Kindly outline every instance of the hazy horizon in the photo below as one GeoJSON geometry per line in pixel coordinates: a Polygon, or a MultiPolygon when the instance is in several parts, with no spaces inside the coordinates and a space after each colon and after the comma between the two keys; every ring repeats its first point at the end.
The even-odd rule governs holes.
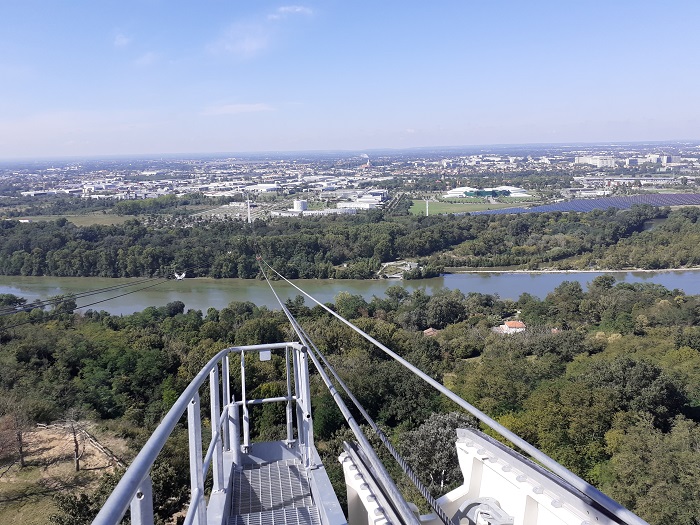
{"type": "Polygon", "coordinates": [[[511,0],[482,3],[451,0],[433,4],[397,2],[225,2],[210,0],[195,4],[154,0],[57,3],[47,0],[6,3],[0,10],[0,124],[0,159],[176,155],[285,152],[394,150],[524,144],[553,144],[671,142],[700,140],[700,110],[694,87],[700,78],[700,36],[694,24],[700,17],[700,3],[685,0],[670,0],[661,9],[653,0],[571,3],[542,0],[525,4],[511,0]]]}
{"type": "Polygon", "coordinates": [[[603,142],[547,143],[491,144],[452,145],[446,146],[418,146],[403,148],[331,149],[325,150],[280,150],[224,152],[189,152],[167,153],[160,152],[131,154],[110,154],[34,157],[0,158],[0,164],[28,162],[37,162],[90,160],[159,160],[159,158],[172,160],[257,157],[278,155],[283,156],[331,156],[335,155],[356,156],[369,153],[389,155],[394,154],[409,154],[413,152],[438,153],[447,152],[472,153],[483,152],[494,153],[498,150],[504,150],[513,153],[515,149],[522,149],[530,151],[544,148],[555,149],[571,149],[576,148],[589,149],[597,147],[639,147],[644,146],[650,148],[662,145],[666,145],[676,147],[680,145],[688,145],[692,147],[700,148],[700,140],[662,140],[658,141],[625,141],[603,142]]]}

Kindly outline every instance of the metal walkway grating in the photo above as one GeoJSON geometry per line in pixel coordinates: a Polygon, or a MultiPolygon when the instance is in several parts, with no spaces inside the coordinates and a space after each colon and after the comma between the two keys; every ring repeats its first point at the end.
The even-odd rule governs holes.
{"type": "Polygon", "coordinates": [[[313,502],[307,477],[298,460],[286,460],[266,464],[245,466],[242,470],[234,471],[232,506],[229,525],[320,525],[319,513],[313,502]]]}
{"type": "Polygon", "coordinates": [[[290,508],[233,516],[230,518],[229,525],[321,525],[318,509],[315,507],[299,507],[295,508],[290,508]]]}

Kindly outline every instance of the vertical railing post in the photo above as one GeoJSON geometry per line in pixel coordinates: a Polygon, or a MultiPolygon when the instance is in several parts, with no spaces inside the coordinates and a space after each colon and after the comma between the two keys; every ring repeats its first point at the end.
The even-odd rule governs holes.
{"type": "Polygon", "coordinates": [[[188,406],[188,423],[190,466],[191,498],[190,505],[196,505],[196,513],[193,522],[196,525],[206,525],[206,507],[204,497],[204,489],[202,447],[200,406],[199,393],[195,393],[188,406]]]}
{"type": "Polygon", "coordinates": [[[300,452],[304,452],[305,437],[302,430],[303,426],[303,414],[302,403],[303,401],[301,391],[301,383],[299,375],[299,352],[296,348],[292,348],[293,367],[294,389],[294,393],[296,397],[296,404],[295,408],[298,444],[300,452]]]}
{"type": "Polygon", "coordinates": [[[131,514],[131,521],[132,525],[154,525],[153,502],[153,494],[150,474],[140,484],[134,497],[131,502],[130,508],[131,514]]]}
{"type": "Polygon", "coordinates": [[[235,400],[235,396],[232,395],[229,411],[230,434],[231,442],[231,450],[233,454],[233,462],[238,468],[241,464],[241,459],[240,454],[241,454],[240,431],[240,412],[235,400]]]}
{"type": "Polygon", "coordinates": [[[242,402],[243,422],[243,450],[247,453],[250,445],[249,441],[250,437],[249,420],[249,412],[247,404],[245,374],[245,352],[241,350],[241,382],[242,394],[241,398],[242,402]]]}
{"type": "Polygon", "coordinates": [[[293,428],[292,393],[291,379],[290,368],[290,361],[289,356],[290,348],[285,346],[286,379],[287,385],[287,400],[286,407],[287,429],[287,444],[289,445],[294,441],[293,428]]]}
{"type": "Polygon", "coordinates": [[[223,374],[224,390],[224,394],[228,416],[227,417],[227,422],[225,426],[225,438],[227,450],[231,451],[233,455],[232,460],[236,467],[240,466],[240,426],[239,409],[235,402],[235,396],[231,388],[230,379],[230,353],[224,357],[224,369],[223,374]]]}
{"type": "MultiPolygon", "coordinates": [[[[231,400],[230,381],[229,354],[226,354],[222,360],[222,376],[223,398],[223,406],[225,411],[230,415],[230,406],[231,400]]],[[[223,427],[223,446],[225,451],[230,451],[231,446],[230,437],[230,430],[228,421],[228,417],[224,419],[226,422],[223,427]]]]}
{"type": "MultiPolygon", "coordinates": [[[[221,410],[219,380],[218,364],[212,368],[210,375],[210,404],[211,424],[212,440],[217,433],[218,435],[213,453],[212,464],[212,478],[213,482],[212,491],[223,491],[224,480],[223,471],[223,451],[221,430],[220,426],[221,416],[221,410]]],[[[224,427],[228,426],[225,423],[224,427]]]]}
{"type": "Polygon", "coordinates": [[[305,466],[308,467],[312,466],[311,457],[311,452],[313,445],[313,429],[311,409],[309,376],[308,361],[308,351],[306,347],[302,347],[298,352],[299,356],[299,369],[298,373],[300,381],[300,386],[302,401],[302,423],[300,426],[300,432],[303,431],[304,437],[304,450],[305,466]]]}

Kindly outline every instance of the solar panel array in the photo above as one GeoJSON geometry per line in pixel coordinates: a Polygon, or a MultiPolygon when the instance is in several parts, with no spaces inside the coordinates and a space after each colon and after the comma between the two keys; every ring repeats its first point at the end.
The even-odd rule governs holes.
{"type": "Polygon", "coordinates": [[[592,199],[575,199],[570,201],[528,208],[519,207],[480,211],[470,213],[474,215],[489,215],[512,214],[548,212],[589,212],[595,210],[603,210],[611,208],[628,209],[637,204],[644,204],[654,206],[677,206],[700,205],[700,194],[645,194],[640,195],[621,197],[608,197],[592,199]]]}

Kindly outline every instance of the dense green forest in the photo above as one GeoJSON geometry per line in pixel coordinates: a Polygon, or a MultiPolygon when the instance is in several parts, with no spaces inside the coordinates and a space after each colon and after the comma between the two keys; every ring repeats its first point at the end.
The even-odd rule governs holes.
{"type": "Polygon", "coordinates": [[[167,214],[178,215],[185,215],[189,206],[196,205],[203,205],[214,207],[236,200],[235,198],[207,197],[198,193],[193,193],[185,196],[167,195],[155,198],[118,201],[65,196],[55,196],[40,198],[16,195],[10,198],[6,196],[0,196],[0,206],[2,210],[2,215],[9,218],[27,216],[45,216],[69,214],[82,214],[102,212],[123,215],[167,214]]]}
{"type": "Polygon", "coordinates": [[[611,210],[586,213],[557,213],[481,216],[440,216],[420,217],[396,215],[376,210],[364,215],[280,219],[267,222],[258,220],[252,225],[238,221],[216,222],[203,219],[193,224],[150,227],[136,219],[117,226],[76,226],[64,219],[46,222],[22,223],[12,220],[0,221],[0,275],[128,277],[170,275],[173,270],[187,270],[190,277],[249,278],[260,277],[255,257],[258,252],[287,278],[371,278],[384,262],[409,258],[419,260],[426,270],[423,275],[433,275],[445,267],[499,267],[579,269],[601,268],[606,269],[640,268],[651,269],[688,267],[700,265],[700,210],[688,208],[673,211],[645,206],[639,206],[627,211],[611,210]],[[662,223],[646,228],[653,218],[662,223]]]}
{"type": "MultiPolygon", "coordinates": [[[[612,276],[596,277],[585,290],[578,282],[565,282],[542,300],[524,293],[517,302],[490,295],[444,290],[432,296],[392,286],[383,297],[370,300],[346,293],[338,294],[333,308],[367,332],[653,524],[693,524],[700,513],[700,426],[700,297],[646,283],[616,283],[612,276]],[[516,317],[527,323],[527,331],[514,335],[495,334],[490,328],[516,317]],[[440,330],[436,337],[427,337],[421,332],[429,326],[440,330]]],[[[37,309],[0,318],[0,387],[3,393],[2,429],[20,433],[34,423],[57,420],[71,410],[97,421],[138,448],[185,386],[213,354],[229,345],[271,342],[294,339],[283,314],[238,301],[220,310],[190,311],[179,301],[128,316],[114,316],[104,312],[71,313],[74,302],[68,297],[49,311],[37,309]]],[[[429,447],[439,438],[450,449],[455,427],[470,421],[423,383],[317,307],[308,308],[300,297],[287,304],[369,412],[385,429],[435,494],[443,481],[448,487],[460,477],[448,455],[436,456],[415,446],[420,436],[431,436],[429,447]]],[[[335,458],[348,432],[318,377],[313,375],[314,425],[324,462],[336,484],[343,478],[335,458]]],[[[186,446],[181,430],[154,471],[157,512],[161,517],[173,512],[187,497],[180,447],[186,446]]],[[[266,362],[250,361],[247,372],[262,394],[284,391],[282,357],[266,362]]],[[[284,434],[284,408],[266,404],[252,412],[252,430],[257,439],[276,439],[284,434]]],[[[78,495],[60,497],[53,523],[81,523],[77,509],[94,508],[107,491],[81,495],[84,505],[76,505],[78,495]]],[[[8,295],[0,297],[3,306],[14,307],[23,301],[8,295]]],[[[5,449],[5,460],[19,452],[5,449]]],[[[238,386],[240,378],[233,372],[232,381],[238,386]]],[[[412,495],[402,479],[399,484],[412,495]]],[[[104,488],[114,483],[107,477],[104,488]]]]}

